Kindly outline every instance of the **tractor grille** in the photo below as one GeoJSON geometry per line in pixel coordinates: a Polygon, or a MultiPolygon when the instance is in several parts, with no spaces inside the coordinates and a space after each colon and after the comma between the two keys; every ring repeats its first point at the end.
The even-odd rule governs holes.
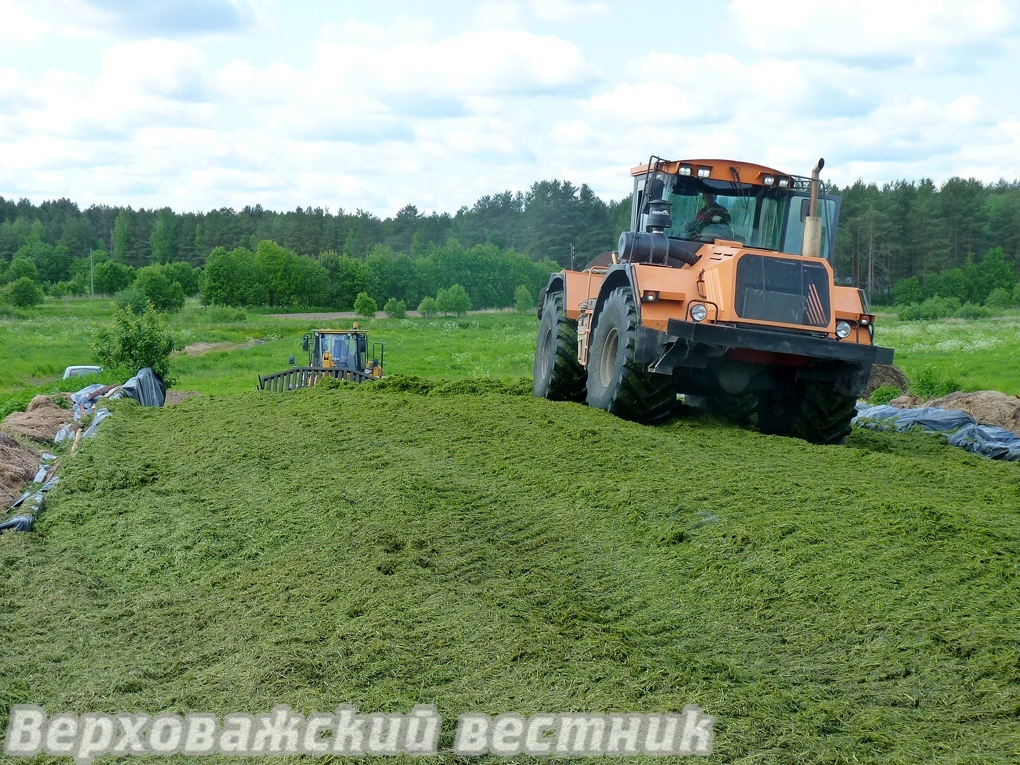
{"type": "Polygon", "coordinates": [[[828,272],[822,264],[800,260],[754,255],[743,255],[737,265],[736,296],[736,311],[740,318],[817,327],[827,327],[830,316],[830,293],[828,272]]]}

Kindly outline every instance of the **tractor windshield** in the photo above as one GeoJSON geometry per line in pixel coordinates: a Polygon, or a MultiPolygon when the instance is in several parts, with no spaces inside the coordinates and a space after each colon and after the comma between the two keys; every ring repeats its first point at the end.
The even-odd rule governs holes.
{"type": "MultiPolygon", "coordinates": [[[[807,213],[807,191],[657,173],[648,180],[646,190],[644,175],[636,179],[640,213],[647,213],[647,203],[660,198],[669,203],[670,227],[665,232],[668,237],[699,242],[713,242],[717,239],[739,242],[750,247],[800,254],[804,217],[807,213]]],[[[819,212],[823,225],[823,257],[829,257],[838,211],[838,198],[823,194],[819,201],[819,212]]],[[[646,231],[647,216],[640,214],[635,222],[639,231],[646,231]]]]}
{"type": "Polygon", "coordinates": [[[780,249],[787,192],[767,187],[702,179],[686,176],[657,174],[649,185],[648,200],[660,198],[670,203],[670,217],[673,225],[665,232],[669,237],[706,242],[724,239],[766,249],[780,249]]]}
{"type": "Polygon", "coordinates": [[[332,357],[333,364],[338,367],[347,367],[350,356],[349,337],[344,334],[332,334],[323,336],[323,351],[329,351],[332,357]]]}

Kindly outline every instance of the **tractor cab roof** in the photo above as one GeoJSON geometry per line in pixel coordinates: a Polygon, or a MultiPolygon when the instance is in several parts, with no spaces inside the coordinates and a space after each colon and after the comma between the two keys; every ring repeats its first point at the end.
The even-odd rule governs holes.
{"type": "Polygon", "coordinates": [[[366,332],[357,328],[353,328],[351,329],[315,329],[313,332],[320,335],[325,334],[335,334],[358,335],[363,335],[367,334],[366,332]]]}
{"type": "Polygon", "coordinates": [[[672,175],[686,175],[701,179],[709,179],[729,182],[738,181],[743,184],[766,186],[778,185],[782,187],[794,185],[792,179],[798,177],[759,164],[723,159],[701,159],[670,161],[654,158],[651,164],[646,163],[631,169],[631,176],[640,176],[650,172],[661,172],[672,175]],[[780,180],[785,180],[786,184],[779,184],[780,180]]]}

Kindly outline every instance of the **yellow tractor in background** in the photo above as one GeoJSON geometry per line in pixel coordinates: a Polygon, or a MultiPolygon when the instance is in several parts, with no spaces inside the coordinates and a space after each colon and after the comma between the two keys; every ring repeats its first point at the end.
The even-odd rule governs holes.
{"type": "Polygon", "coordinates": [[[291,369],[259,377],[259,390],[283,391],[299,389],[314,385],[326,377],[360,383],[377,380],[383,376],[384,344],[379,342],[372,344],[372,358],[368,358],[369,341],[367,333],[358,329],[356,322],[351,329],[319,329],[305,334],[302,339],[302,350],[308,352],[308,365],[302,367],[294,366],[296,358],[290,357],[291,369]]]}
{"type": "Polygon", "coordinates": [[[753,423],[764,433],[796,436],[815,443],[840,443],[850,431],[857,398],[864,392],[873,364],[892,364],[893,351],[873,344],[875,320],[863,290],[835,282],[831,263],[840,203],[839,196],[820,193],[821,159],[808,178],[756,164],[722,159],[668,161],[655,156],[630,172],[634,180],[630,229],[621,235],[617,251],[597,257],[582,271],[566,270],[553,274],[541,295],[534,372],[534,395],[554,400],[578,401],[642,423],[656,423],[671,416],[680,393],[687,402],[738,422],[753,423]]]}

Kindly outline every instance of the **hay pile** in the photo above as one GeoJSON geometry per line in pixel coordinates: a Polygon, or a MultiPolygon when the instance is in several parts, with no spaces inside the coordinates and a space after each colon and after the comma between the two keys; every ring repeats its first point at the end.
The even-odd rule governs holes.
{"type": "Polygon", "coordinates": [[[34,452],[9,436],[0,434],[0,515],[13,501],[19,497],[24,487],[31,482],[37,471],[39,464],[38,455],[34,452]]]}
{"type": "Polygon", "coordinates": [[[0,426],[0,432],[16,437],[24,437],[43,444],[51,443],[60,428],[73,420],[72,411],[58,407],[49,396],[39,395],[32,399],[25,412],[16,412],[9,415],[0,426]]]}
{"type": "Polygon", "coordinates": [[[901,391],[907,391],[909,387],[909,382],[903,371],[898,367],[894,365],[875,364],[872,369],[871,375],[866,388],[865,398],[869,398],[878,388],[887,386],[896,388],[901,391]]]}
{"type": "Polygon", "coordinates": [[[905,395],[892,400],[890,405],[903,408],[934,407],[962,411],[972,416],[980,424],[1002,427],[1020,436],[1020,398],[997,391],[985,391],[967,392],[957,391],[941,398],[926,400],[916,396],[905,395]]]}

